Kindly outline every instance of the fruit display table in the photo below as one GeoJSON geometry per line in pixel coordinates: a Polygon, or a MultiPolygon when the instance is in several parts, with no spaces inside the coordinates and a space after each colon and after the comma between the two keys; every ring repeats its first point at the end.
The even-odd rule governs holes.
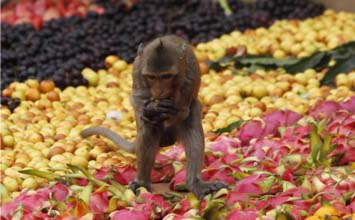
{"type": "Polygon", "coordinates": [[[161,219],[165,220],[186,219],[319,219],[355,220],[355,13],[328,10],[321,5],[304,0],[297,1],[281,0],[259,0],[249,3],[242,1],[197,1],[193,0],[175,1],[79,1],[25,0],[11,2],[1,8],[1,86],[0,169],[1,219],[161,219]],[[183,146],[179,143],[162,149],[157,156],[152,174],[153,192],[142,187],[138,196],[126,187],[136,174],[136,156],[116,148],[109,139],[97,136],[84,139],[79,135],[82,130],[93,125],[109,128],[131,141],[136,137],[136,124],[130,99],[132,88],[132,63],[140,42],[146,42],[158,36],[171,33],[181,36],[191,43],[200,66],[201,84],[198,97],[202,104],[202,122],[206,145],[202,178],[211,181],[222,181],[229,185],[229,189],[222,189],[199,200],[186,190],[186,158],[183,146]]]}

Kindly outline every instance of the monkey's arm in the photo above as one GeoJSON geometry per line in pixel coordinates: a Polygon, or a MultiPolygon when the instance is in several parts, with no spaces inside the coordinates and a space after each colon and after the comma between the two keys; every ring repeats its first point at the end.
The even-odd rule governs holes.
{"type": "Polygon", "coordinates": [[[135,151],[134,146],[132,143],[126,140],[116,133],[111,130],[107,128],[101,127],[91,127],[86,129],[85,129],[80,133],[81,137],[85,138],[94,135],[101,135],[111,140],[122,149],[128,152],[132,153],[135,151]]]}
{"type": "Polygon", "coordinates": [[[198,62],[191,47],[188,47],[186,53],[185,63],[181,63],[180,65],[185,65],[185,71],[183,83],[175,92],[175,103],[179,108],[179,112],[177,116],[178,120],[184,120],[189,116],[191,107],[192,107],[192,102],[197,99],[201,80],[200,75],[200,71],[198,62]]]}

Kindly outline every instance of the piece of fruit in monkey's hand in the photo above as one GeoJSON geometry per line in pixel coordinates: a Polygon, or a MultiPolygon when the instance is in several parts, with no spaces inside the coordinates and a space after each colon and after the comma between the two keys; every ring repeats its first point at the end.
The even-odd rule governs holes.
{"type": "Polygon", "coordinates": [[[157,124],[161,123],[177,113],[178,111],[173,100],[169,99],[159,99],[161,100],[155,99],[151,99],[146,102],[144,107],[143,110],[142,120],[143,120],[148,123],[156,125],[157,124]]]}

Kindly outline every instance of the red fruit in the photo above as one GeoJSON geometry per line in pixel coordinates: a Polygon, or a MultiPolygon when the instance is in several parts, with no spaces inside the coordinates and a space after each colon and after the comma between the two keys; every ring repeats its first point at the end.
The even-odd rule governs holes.
{"type": "Polygon", "coordinates": [[[259,183],[265,179],[265,177],[255,174],[249,175],[251,176],[246,177],[238,182],[235,187],[235,191],[242,193],[247,193],[255,195],[259,195],[263,194],[263,192],[261,188],[258,184],[259,183]]]}
{"type": "Polygon", "coordinates": [[[235,47],[231,47],[226,49],[226,54],[229,56],[234,56],[236,54],[237,50],[237,48],[235,47]]]}
{"type": "Polygon", "coordinates": [[[89,202],[90,211],[94,213],[103,213],[107,210],[109,203],[108,194],[107,196],[107,191],[95,191],[97,192],[93,192],[90,197],[90,204],[89,202]]]}
{"type": "Polygon", "coordinates": [[[67,186],[60,182],[57,182],[51,189],[50,187],[51,194],[52,192],[52,197],[57,201],[64,201],[67,197],[69,193],[69,190],[67,186]]]}
{"type": "Polygon", "coordinates": [[[8,10],[5,10],[1,11],[1,19],[2,21],[8,19],[12,14],[12,12],[8,10]]]}
{"type": "Polygon", "coordinates": [[[67,9],[66,8],[62,1],[60,1],[56,6],[56,8],[62,17],[63,16],[64,16],[65,13],[67,9]]]}
{"type": "Polygon", "coordinates": [[[29,6],[27,2],[21,2],[17,4],[16,5],[15,10],[15,14],[19,17],[30,17],[32,13],[30,11],[28,6],[29,6]]]}
{"type": "Polygon", "coordinates": [[[257,219],[259,215],[257,211],[243,211],[236,209],[230,212],[229,212],[226,219],[242,219],[246,220],[257,219]]]}
{"type": "Polygon", "coordinates": [[[140,210],[130,209],[123,209],[116,211],[111,214],[110,216],[112,220],[127,219],[143,220],[150,219],[150,217],[141,211],[140,210]]]}
{"type": "Polygon", "coordinates": [[[43,21],[48,21],[50,20],[59,18],[60,16],[59,12],[54,8],[52,7],[48,9],[47,9],[44,14],[42,18],[43,18],[43,21]]]}
{"type": "Polygon", "coordinates": [[[84,17],[86,15],[87,11],[87,7],[83,5],[81,7],[80,5],[77,9],[78,14],[79,13],[81,17],[84,17]]]}
{"type": "Polygon", "coordinates": [[[42,18],[37,16],[34,16],[32,19],[32,23],[35,27],[37,29],[41,29],[42,25],[42,18]]]}
{"type": "Polygon", "coordinates": [[[33,11],[35,15],[39,16],[43,16],[45,12],[47,7],[46,8],[46,4],[45,0],[37,0],[34,4],[34,6],[33,11]]]}
{"type": "Polygon", "coordinates": [[[93,11],[99,14],[103,14],[104,12],[104,8],[101,7],[96,5],[90,5],[88,9],[89,11],[93,11]]]}
{"type": "Polygon", "coordinates": [[[31,19],[28,17],[21,17],[15,21],[14,24],[16,25],[24,23],[31,23],[31,19]]]}
{"type": "Polygon", "coordinates": [[[351,98],[346,101],[342,102],[340,102],[341,107],[352,113],[355,113],[355,96],[352,96],[351,98]]]}

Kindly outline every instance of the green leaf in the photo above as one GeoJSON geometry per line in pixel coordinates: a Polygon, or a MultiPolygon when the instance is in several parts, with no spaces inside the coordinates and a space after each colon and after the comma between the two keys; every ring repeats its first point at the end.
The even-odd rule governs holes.
{"type": "Polygon", "coordinates": [[[322,182],[321,182],[317,176],[312,176],[312,179],[313,185],[315,188],[317,192],[322,192],[322,191],[325,187],[326,185],[322,182]]]}
{"type": "Polygon", "coordinates": [[[218,1],[220,5],[223,9],[226,16],[229,16],[233,13],[229,5],[227,0],[218,0],[218,1]]]}
{"type": "Polygon", "coordinates": [[[11,220],[21,220],[23,216],[24,210],[24,208],[22,204],[21,204],[16,208],[15,213],[12,217],[11,220]]]}
{"type": "Polygon", "coordinates": [[[222,196],[227,195],[229,194],[229,190],[227,188],[223,188],[219,190],[213,195],[213,199],[216,199],[222,196]]]}
{"type": "Polygon", "coordinates": [[[323,141],[322,152],[322,153],[324,157],[324,159],[326,158],[327,154],[331,153],[335,148],[336,145],[331,145],[331,142],[333,135],[329,134],[330,135],[326,135],[323,141]]]}
{"type": "Polygon", "coordinates": [[[273,186],[275,181],[275,177],[271,176],[270,176],[266,178],[262,181],[258,183],[258,186],[262,189],[263,193],[265,193],[269,192],[272,187],[273,186]]]}
{"type": "Polygon", "coordinates": [[[325,118],[321,120],[317,125],[317,132],[320,134],[322,134],[325,130],[327,123],[327,118],[325,118]]]}
{"type": "MultiPolygon", "coordinates": [[[[346,153],[347,152],[342,152],[338,153],[332,156],[332,164],[335,165],[339,165],[340,161],[344,156],[346,153]]],[[[336,146],[335,144],[334,149],[336,146]]]]}
{"type": "Polygon", "coordinates": [[[292,64],[288,65],[284,65],[284,67],[287,72],[287,73],[294,74],[299,72],[303,72],[307,69],[313,69],[320,70],[326,67],[330,61],[331,55],[325,52],[318,52],[308,57],[303,58],[292,64]]]}
{"type": "Polygon", "coordinates": [[[303,72],[307,69],[312,69],[321,70],[328,67],[329,62],[332,58],[337,61],[336,65],[330,68],[326,76],[322,81],[322,85],[331,83],[337,73],[342,72],[348,72],[354,69],[355,62],[348,61],[355,59],[355,41],[352,41],[337,47],[330,51],[324,52],[317,52],[308,57],[303,58],[299,59],[295,58],[280,59],[276,59],[271,56],[263,55],[244,55],[235,57],[227,56],[223,58],[216,62],[207,62],[209,68],[218,71],[222,70],[229,67],[234,63],[234,67],[237,68],[250,67],[249,72],[253,72],[257,69],[264,68],[262,69],[271,68],[284,68],[288,73],[293,74],[300,72],[303,72]]]}
{"type": "Polygon", "coordinates": [[[187,191],[188,189],[188,188],[187,184],[183,183],[179,184],[178,183],[175,187],[175,190],[178,191],[187,191]]]}
{"type": "Polygon", "coordinates": [[[216,199],[207,203],[207,204],[205,208],[202,212],[201,214],[204,220],[205,219],[216,220],[221,219],[220,216],[220,210],[225,204],[225,200],[217,199],[216,199]]]}
{"type": "Polygon", "coordinates": [[[95,178],[89,171],[82,167],[77,165],[67,164],[67,165],[73,172],[77,172],[79,171],[84,174],[87,179],[91,182],[99,186],[109,186],[108,184],[95,178]]]}
{"type": "Polygon", "coordinates": [[[90,183],[88,185],[84,187],[82,191],[79,195],[79,198],[88,205],[90,200],[91,195],[93,190],[93,185],[94,184],[90,183]]]}
{"type": "Polygon", "coordinates": [[[290,213],[286,212],[279,212],[281,213],[277,213],[275,220],[294,220],[294,218],[290,213]]]}
{"type": "Polygon", "coordinates": [[[189,201],[190,207],[195,208],[199,208],[201,204],[201,202],[194,194],[190,193],[188,193],[187,196],[187,200],[189,201]]]}
{"type": "Polygon", "coordinates": [[[313,160],[314,163],[317,164],[318,164],[319,160],[322,143],[317,130],[318,130],[316,125],[312,124],[313,128],[310,134],[310,143],[311,151],[310,155],[313,160]]]}
{"type": "Polygon", "coordinates": [[[248,66],[255,65],[261,66],[269,68],[282,67],[282,66],[291,65],[296,63],[300,60],[294,58],[282,59],[278,59],[271,57],[273,56],[257,55],[245,55],[243,56],[236,57],[235,56],[234,61],[240,65],[244,66],[248,66]]]}
{"type": "Polygon", "coordinates": [[[343,44],[337,47],[330,51],[329,50],[330,55],[331,53],[332,59],[338,60],[339,59],[346,59],[351,56],[355,54],[355,41],[350,41],[350,42],[343,44]]]}
{"type": "Polygon", "coordinates": [[[283,136],[285,132],[287,127],[279,127],[278,129],[278,133],[279,133],[281,137],[283,136]]]}
{"type": "Polygon", "coordinates": [[[82,173],[88,178],[92,176],[87,170],[82,167],[77,165],[67,164],[67,165],[73,172],[77,172],[80,171],[82,173]]]}
{"type": "Polygon", "coordinates": [[[266,69],[261,65],[255,64],[252,64],[247,70],[247,71],[249,74],[257,72],[255,71],[259,69],[260,69],[264,70],[262,69],[266,69]]]}
{"type": "Polygon", "coordinates": [[[215,130],[216,131],[212,131],[215,133],[220,134],[227,132],[228,133],[235,129],[240,128],[240,127],[244,122],[244,120],[241,120],[234,122],[228,125],[227,127],[215,130]]]}
{"type": "Polygon", "coordinates": [[[39,177],[46,179],[50,181],[53,181],[60,177],[59,176],[55,174],[48,172],[36,170],[31,169],[28,169],[24,170],[17,171],[24,174],[26,174],[31,175],[39,177]]]}
{"type": "Polygon", "coordinates": [[[312,190],[312,186],[310,182],[311,181],[309,181],[307,176],[306,175],[301,186],[310,190],[311,193],[312,190]]]}
{"type": "Polygon", "coordinates": [[[113,179],[108,180],[110,181],[111,185],[121,193],[123,193],[125,191],[126,187],[125,187],[113,179]]]}
{"type": "Polygon", "coordinates": [[[337,74],[340,73],[347,73],[355,69],[355,56],[354,54],[345,59],[338,59],[335,65],[329,68],[329,70],[328,70],[323,78],[320,83],[322,85],[332,85],[337,74]]]}
{"type": "Polygon", "coordinates": [[[304,161],[302,161],[302,156],[299,154],[292,154],[288,155],[285,155],[283,158],[283,159],[286,163],[290,163],[295,164],[293,163],[300,164],[304,161]]]}
{"type": "Polygon", "coordinates": [[[224,57],[218,61],[208,61],[206,62],[210,70],[211,69],[216,70],[216,71],[220,71],[226,68],[231,65],[232,60],[233,62],[233,57],[227,56],[225,57],[224,57]]]}
{"type": "Polygon", "coordinates": [[[249,176],[249,174],[243,172],[235,171],[232,173],[232,175],[236,180],[240,180],[244,178],[249,176]]]}
{"type": "Polygon", "coordinates": [[[297,186],[292,183],[288,181],[282,181],[283,192],[284,192],[290,189],[295,188],[297,188],[295,187],[297,186]]]}

